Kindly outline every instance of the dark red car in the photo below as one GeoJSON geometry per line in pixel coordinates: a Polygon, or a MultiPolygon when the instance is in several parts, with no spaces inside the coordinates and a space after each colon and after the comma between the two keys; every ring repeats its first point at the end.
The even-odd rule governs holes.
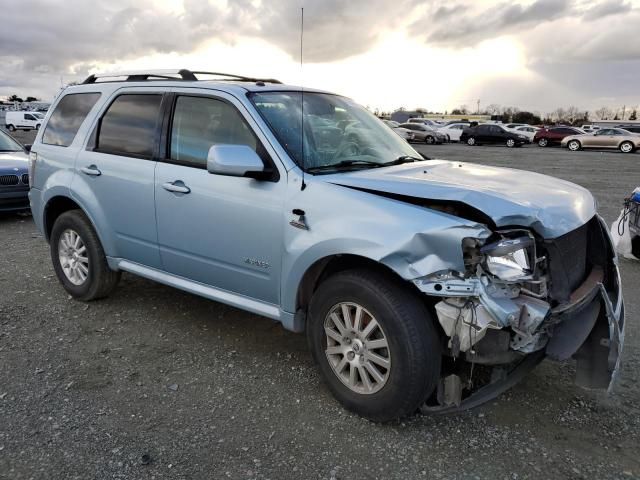
{"type": "Polygon", "coordinates": [[[578,128],[567,126],[559,126],[557,127],[543,128],[537,131],[533,139],[533,143],[537,143],[541,147],[545,147],[553,145],[560,145],[563,138],[570,135],[575,135],[584,134],[584,132],[578,128]]]}

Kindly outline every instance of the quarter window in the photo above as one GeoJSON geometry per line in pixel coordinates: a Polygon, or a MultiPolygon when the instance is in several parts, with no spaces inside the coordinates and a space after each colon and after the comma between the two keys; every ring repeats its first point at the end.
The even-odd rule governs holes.
{"type": "Polygon", "coordinates": [[[67,147],[72,143],[82,123],[101,95],[100,93],[80,93],[76,94],[68,94],[59,101],[54,111],[51,115],[47,123],[43,136],[42,142],[46,144],[67,147]]]}
{"type": "Polygon", "coordinates": [[[176,102],[171,133],[170,158],[176,162],[201,167],[206,167],[208,152],[211,146],[218,144],[246,145],[257,151],[258,142],[255,136],[237,110],[231,105],[224,101],[211,98],[184,96],[179,96],[176,102]]]}
{"type": "Polygon", "coordinates": [[[102,118],[99,128],[95,150],[106,153],[143,158],[151,158],[153,154],[162,95],[156,94],[124,94],[117,97],[102,118]]]}

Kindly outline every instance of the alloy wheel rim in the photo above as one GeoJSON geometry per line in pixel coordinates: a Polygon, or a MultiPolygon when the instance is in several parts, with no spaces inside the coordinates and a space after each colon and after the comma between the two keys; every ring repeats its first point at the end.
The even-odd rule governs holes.
{"type": "Polygon", "coordinates": [[[509,139],[507,142],[507,146],[512,147],[515,143],[513,139],[509,139]]]}
{"type": "Polygon", "coordinates": [[[569,148],[572,150],[578,150],[578,146],[577,142],[573,141],[571,143],[570,141],[569,148]]]}
{"type": "Polygon", "coordinates": [[[467,141],[468,144],[470,145],[474,145],[475,143],[475,139],[473,138],[469,138],[467,141]]]}
{"type": "Polygon", "coordinates": [[[539,145],[544,146],[548,145],[547,144],[547,140],[546,139],[542,139],[539,141],[539,145]]]}
{"type": "Polygon", "coordinates": [[[629,153],[627,152],[631,151],[631,145],[627,143],[625,143],[621,146],[621,150],[625,153],[629,153]]]}
{"type": "Polygon", "coordinates": [[[372,394],[381,390],[386,384],[390,375],[391,359],[387,337],[381,326],[373,315],[359,304],[351,302],[344,302],[334,305],[329,311],[324,322],[324,328],[326,340],[326,347],[325,352],[327,360],[333,372],[340,380],[346,386],[352,391],[361,394],[372,394]]]}
{"type": "Polygon", "coordinates": [[[66,229],[59,238],[58,246],[59,262],[65,276],[71,283],[77,286],[84,284],[88,277],[89,273],[89,261],[85,244],[79,234],[75,231],[71,229],[66,229]]]}

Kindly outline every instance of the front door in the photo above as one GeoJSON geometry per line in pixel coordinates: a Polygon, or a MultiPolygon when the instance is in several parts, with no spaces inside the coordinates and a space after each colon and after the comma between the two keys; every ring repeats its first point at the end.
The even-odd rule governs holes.
{"type": "Polygon", "coordinates": [[[158,164],[155,188],[159,246],[164,270],[176,275],[205,284],[273,304],[279,304],[281,263],[286,179],[280,178],[263,141],[255,132],[255,124],[251,118],[240,113],[240,104],[232,97],[222,93],[215,97],[206,94],[198,95],[177,92],[173,104],[173,113],[166,148],[166,159],[158,164]],[[211,174],[205,169],[209,148],[215,144],[238,144],[251,146],[275,172],[273,178],[264,180],[211,174]]]}

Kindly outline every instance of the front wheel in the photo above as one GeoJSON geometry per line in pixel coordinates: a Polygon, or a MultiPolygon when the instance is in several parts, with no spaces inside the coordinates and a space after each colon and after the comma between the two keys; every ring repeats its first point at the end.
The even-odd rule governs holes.
{"type": "Polygon", "coordinates": [[[16,127],[13,125],[8,125],[8,127],[7,127],[9,131],[14,132],[16,131],[16,127]]]}
{"type": "Polygon", "coordinates": [[[620,144],[619,148],[622,153],[630,153],[634,151],[634,146],[631,142],[627,141],[625,141],[620,144]]]}
{"type": "Polygon", "coordinates": [[[306,336],[312,353],[330,390],[345,408],[374,421],[389,421],[413,414],[435,389],[440,375],[441,353],[438,335],[428,310],[417,295],[399,282],[373,271],[361,270],[350,270],[331,276],[322,283],[312,298],[306,336]]]}
{"type": "Polygon", "coordinates": [[[508,139],[506,142],[506,146],[509,148],[513,148],[514,147],[516,143],[514,139],[508,139]]]}
{"type": "Polygon", "coordinates": [[[468,137],[466,141],[467,145],[472,146],[474,146],[476,143],[476,141],[474,137],[468,137]]]}
{"type": "Polygon", "coordinates": [[[71,210],[64,213],[57,218],[52,229],[50,241],[50,251],[55,273],[65,289],[70,295],[79,300],[88,301],[105,297],[114,289],[120,278],[120,272],[111,270],[107,263],[105,254],[97,235],[87,216],[80,210],[71,210]]]}
{"type": "Polygon", "coordinates": [[[540,138],[538,141],[538,145],[541,147],[547,147],[548,145],[548,140],[545,138],[540,138]]]}
{"type": "Polygon", "coordinates": [[[432,136],[429,135],[425,137],[425,143],[428,144],[434,144],[435,140],[432,136]]]}
{"type": "Polygon", "coordinates": [[[580,142],[576,140],[572,140],[568,142],[567,146],[570,151],[576,151],[580,150],[581,146],[580,142]]]}

